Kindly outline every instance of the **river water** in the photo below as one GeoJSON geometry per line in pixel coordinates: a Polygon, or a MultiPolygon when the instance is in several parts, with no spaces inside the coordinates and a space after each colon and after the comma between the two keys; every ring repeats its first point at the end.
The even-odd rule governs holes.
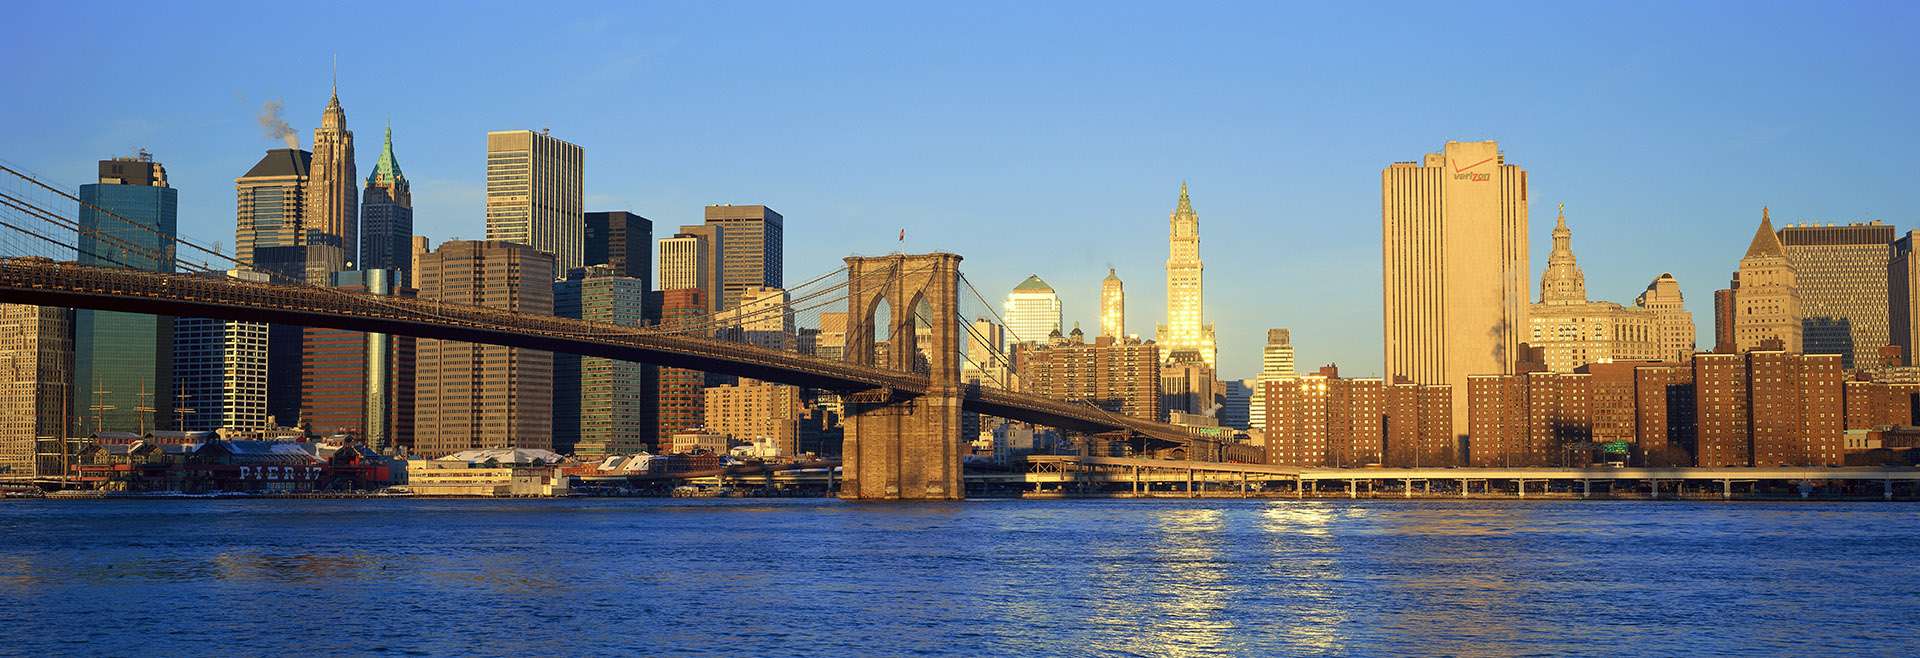
{"type": "Polygon", "coordinates": [[[1483,501],[1053,500],[890,505],[817,500],[372,500],[26,501],[0,502],[0,655],[402,654],[411,655],[901,655],[1639,654],[1920,654],[1920,505],[1906,503],[1483,501]]]}

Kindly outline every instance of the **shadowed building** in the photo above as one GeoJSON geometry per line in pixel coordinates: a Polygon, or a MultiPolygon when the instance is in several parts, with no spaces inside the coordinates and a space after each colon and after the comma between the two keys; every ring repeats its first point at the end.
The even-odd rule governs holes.
{"type": "MultiPolygon", "coordinates": [[[[590,459],[637,453],[658,439],[653,388],[657,374],[654,365],[605,358],[554,353],[554,451],[590,459]]],[[[574,271],[566,280],[553,283],[557,316],[634,327],[645,325],[648,290],[644,279],[627,276],[613,266],[601,264],[574,271]]]]}
{"type": "MultiPolygon", "coordinates": [[[[379,451],[413,446],[414,361],[417,342],[414,337],[310,327],[305,329],[302,357],[301,398],[300,417],[307,429],[319,435],[348,434],[379,451]]],[[[398,276],[394,270],[378,269],[336,272],[332,286],[341,290],[386,295],[402,294],[393,282],[398,276]]]]}
{"type": "Polygon", "coordinates": [[[653,290],[652,253],[652,222],[644,217],[626,211],[586,212],[584,260],[586,266],[606,265],[619,275],[640,280],[648,290],[653,290]]]}
{"type": "Polygon", "coordinates": [[[1386,380],[1449,386],[1453,428],[1467,428],[1468,375],[1514,373],[1520,344],[1525,341],[1528,324],[1527,172],[1505,161],[1496,142],[1448,142],[1441,152],[1427,155],[1423,161],[1394,163],[1382,171],[1384,334],[1386,380]]]}
{"type": "Polygon", "coordinates": [[[397,162],[392,146],[392,129],[388,127],[382,150],[366,182],[361,201],[360,249],[358,270],[389,269],[395,271],[400,278],[395,284],[399,288],[413,288],[412,270],[413,266],[413,212],[409,182],[397,162]]]}
{"type": "MultiPolygon", "coordinates": [[[[658,386],[655,406],[658,420],[656,436],[653,441],[657,450],[663,450],[673,435],[704,426],[704,402],[705,374],[700,371],[661,366],[658,370],[658,386]]],[[[699,324],[706,316],[707,302],[702,291],[696,288],[677,288],[659,291],[660,301],[661,325],[665,327],[685,326],[699,324]]]]}
{"type": "MultiPolygon", "coordinates": [[[[179,429],[194,431],[226,430],[229,434],[249,435],[270,430],[268,406],[269,360],[269,327],[267,323],[207,318],[183,317],[176,320],[174,337],[175,375],[181,403],[192,413],[183,414],[179,429]]],[[[208,276],[224,276],[244,281],[268,282],[267,274],[241,269],[208,276]]]]}

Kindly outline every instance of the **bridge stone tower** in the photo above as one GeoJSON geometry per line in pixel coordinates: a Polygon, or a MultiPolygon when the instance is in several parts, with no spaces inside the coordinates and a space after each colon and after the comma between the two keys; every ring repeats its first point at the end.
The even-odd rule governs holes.
{"type": "Polygon", "coordinates": [[[923,357],[930,381],[926,395],[911,398],[886,390],[862,391],[849,396],[845,404],[842,498],[857,500],[957,500],[965,497],[962,469],[960,351],[962,347],[958,324],[959,255],[948,253],[845,258],[850,279],[845,355],[850,362],[912,372],[923,357]],[[917,345],[915,310],[924,306],[930,326],[927,345],[917,345]],[[885,346],[885,362],[875,363],[876,332],[885,346]],[[888,310],[887,327],[876,327],[876,315],[883,302],[888,310]]]}

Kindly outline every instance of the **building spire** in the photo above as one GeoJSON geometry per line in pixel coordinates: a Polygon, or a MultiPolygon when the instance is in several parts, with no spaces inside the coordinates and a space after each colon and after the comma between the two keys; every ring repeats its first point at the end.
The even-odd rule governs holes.
{"type": "Polygon", "coordinates": [[[1759,257],[1772,257],[1785,258],[1784,248],[1773,228],[1770,221],[1770,209],[1763,206],[1763,216],[1760,224],[1743,259],[1759,257]]]}
{"type": "Polygon", "coordinates": [[[1553,247],[1550,253],[1548,266],[1541,279],[1541,302],[1545,304],[1584,304],[1587,300],[1583,273],[1578,266],[1570,245],[1571,232],[1566,223],[1563,202],[1560,206],[1556,225],[1552,232],[1553,247]]]}

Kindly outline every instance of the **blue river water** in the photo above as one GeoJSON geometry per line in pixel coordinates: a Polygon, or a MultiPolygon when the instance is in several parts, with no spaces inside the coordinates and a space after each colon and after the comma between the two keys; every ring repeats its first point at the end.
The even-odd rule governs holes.
{"type": "Polygon", "coordinates": [[[1902,503],[1473,501],[1058,500],[892,505],[797,499],[372,500],[0,501],[0,654],[15,655],[1122,655],[1916,654],[1920,651],[1920,505],[1902,503]]]}

